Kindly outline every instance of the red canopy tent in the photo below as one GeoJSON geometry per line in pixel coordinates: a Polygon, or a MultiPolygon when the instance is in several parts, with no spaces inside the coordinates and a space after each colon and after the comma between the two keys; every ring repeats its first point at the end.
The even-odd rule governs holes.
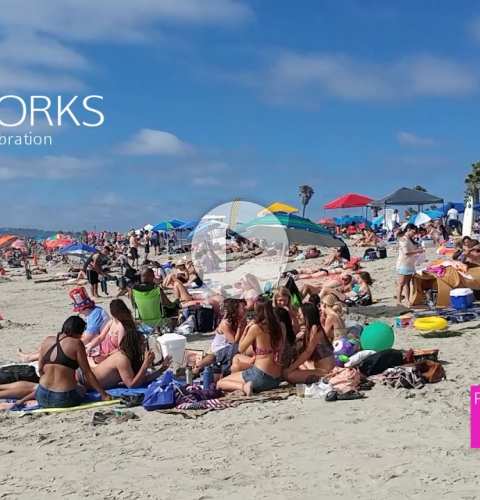
{"type": "Polygon", "coordinates": [[[374,200],[373,199],[363,195],[352,193],[348,193],[324,205],[324,209],[340,209],[345,208],[364,207],[374,200]]]}

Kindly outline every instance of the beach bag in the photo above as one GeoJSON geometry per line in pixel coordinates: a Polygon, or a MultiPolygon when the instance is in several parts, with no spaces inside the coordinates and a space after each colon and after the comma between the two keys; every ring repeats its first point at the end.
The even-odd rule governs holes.
{"type": "Polygon", "coordinates": [[[378,258],[377,251],[373,248],[369,248],[365,250],[364,255],[364,260],[371,261],[371,260],[375,260],[378,258]]]}
{"type": "Polygon", "coordinates": [[[325,378],[330,386],[332,386],[334,391],[338,393],[345,393],[358,390],[360,383],[360,374],[358,370],[354,368],[347,368],[335,367],[325,378]]]}
{"type": "Polygon", "coordinates": [[[200,307],[195,309],[193,313],[194,321],[195,332],[203,333],[207,333],[212,332],[215,328],[215,314],[213,308],[205,306],[200,307]]]}
{"type": "Polygon", "coordinates": [[[375,353],[370,356],[359,365],[359,368],[363,375],[368,376],[376,375],[382,373],[389,368],[390,368],[402,365],[404,361],[403,352],[402,350],[389,349],[375,353]]]}
{"type": "Polygon", "coordinates": [[[440,363],[433,361],[428,360],[424,360],[416,364],[416,366],[423,379],[428,383],[436,383],[442,380],[446,379],[446,375],[445,371],[443,367],[440,363]]]}
{"type": "Polygon", "coordinates": [[[173,379],[173,371],[167,370],[160,379],[151,383],[147,388],[143,402],[143,406],[145,410],[150,411],[173,408],[175,405],[175,385],[173,379]]]}
{"type": "Polygon", "coordinates": [[[34,367],[30,365],[20,364],[18,365],[9,365],[0,367],[0,384],[7,384],[19,381],[26,381],[35,383],[39,383],[39,378],[36,371],[34,367]]]}
{"type": "Polygon", "coordinates": [[[378,258],[380,259],[384,259],[387,258],[387,249],[384,247],[377,247],[378,258]]]}

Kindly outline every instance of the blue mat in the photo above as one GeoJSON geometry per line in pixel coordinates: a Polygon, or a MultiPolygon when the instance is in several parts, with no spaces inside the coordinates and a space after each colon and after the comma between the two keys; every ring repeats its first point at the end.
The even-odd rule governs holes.
{"type": "MultiPolygon", "coordinates": [[[[143,394],[147,391],[147,386],[142,386],[144,387],[135,388],[119,387],[107,390],[106,392],[114,398],[117,399],[121,398],[125,396],[130,396],[143,394]]],[[[85,396],[83,403],[87,404],[100,401],[101,400],[99,392],[93,391],[88,391],[85,396]]],[[[14,408],[9,411],[16,411],[29,412],[41,408],[40,404],[26,408],[14,408]]],[[[13,400],[10,402],[14,402],[13,400]]]]}

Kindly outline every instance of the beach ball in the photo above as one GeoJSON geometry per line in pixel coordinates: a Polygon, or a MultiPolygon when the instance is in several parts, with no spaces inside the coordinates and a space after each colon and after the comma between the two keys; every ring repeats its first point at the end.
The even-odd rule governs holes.
{"type": "Polygon", "coordinates": [[[392,348],[394,343],[394,332],[392,327],[385,323],[377,321],[368,325],[364,328],[360,338],[360,342],[362,350],[368,350],[381,351],[392,348]]]}
{"type": "Polygon", "coordinates": [[[348,357],[354,354],[358,350],[355,344],[345,337],[343,337],[338,339],[333,343],[334,353],[338,357],[343,355],[348,357]]]}

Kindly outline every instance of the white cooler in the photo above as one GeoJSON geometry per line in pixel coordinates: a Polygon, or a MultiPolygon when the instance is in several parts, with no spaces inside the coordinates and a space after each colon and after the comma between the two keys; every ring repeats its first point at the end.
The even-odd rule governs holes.
{"type": "Polygon", "coordinates": [[[163,335],[159,337],[158,341],[160,344],[162,350],[162,354],[165,359],[169,354],[172,358],[172,362],[180,366],[183,364],[184,358],[185,349],[187,341],[185,337],[181,335],[174,333],[169,333],[163,335]]]}

